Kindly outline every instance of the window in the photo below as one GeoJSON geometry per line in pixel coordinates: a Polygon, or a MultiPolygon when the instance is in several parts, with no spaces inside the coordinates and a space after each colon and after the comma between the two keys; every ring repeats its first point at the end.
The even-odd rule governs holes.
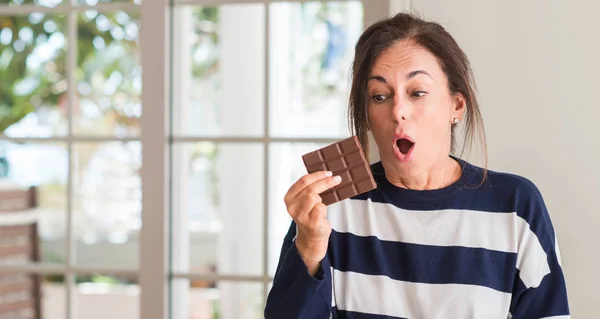
{"type": "MultiPolygon", "coordinates": [[[[1,236],[9,236],[11,228],[35,222],[35,240],[28,243],[3,239],[6,246],[0,259],[5,270],[29,268],[39,280],[40,295],[30,298],[39,301],[42,316],[47,319],[78,318],[139,318],[139,289],[137,281],[139,247],[138,240],[141,223],[141,183],[139,171],[141,164],[140,123],[141,109],[141,68],[139,56],[140,6],[138,2],[112,1],[6,0],[0,2],[0,98],[0,160],[2,164],[0,200],[7,201],[7,193],[33,188],[37,204],[25,209],[10,209],[3,213],[1,236]],[[40,252],[17,260],[7,252],[38,246],[40,252]]],[[[26,309],[26,299],[12,299],[12,303],[1,309],[26,309]]],[[[2,274],[3,281],[25,274],[2,274]]],[[[10,316],[8,312],[1,312],[2,316],[10,316]]],[[[20,312],[19,319],[28,313],[20,312]]]]}
{"type": "Polygon", "coordinates": [[[172,169],[173,179],[173,219],[172,240],[174,280],[172,294],[174,318],[261,318],[266,293],[275,271],[283,238],[290,223],[282,198],[288,187],[304,173],[301,155],[319,146],[348,135],[345,118],[349,89],[349,74],[354,45],[363,29],[363,7],[360,1],[239,3],[210,6],[183,4],[174,6],[173,33],[172,169]]]}
{"type": "Polygon", "coordinates": [[[345,118],[353,46],[368,20],[388,15],[388,3],[364,5],[365,1],[173,0],[0,0],[0,153],[0,284],[29,280],[41,290],[38,299],[43,318],[135,318],[154,319],[259,318],[277,265],[281,243],[290,223],[282,199],[289,186],[305,172],[300,155],[348,135],[345,118]],[[28,208],[9,208],[7,193],[21,195],[28,208]],[[7,257],[3,252],[17,252],[7,257]]]}

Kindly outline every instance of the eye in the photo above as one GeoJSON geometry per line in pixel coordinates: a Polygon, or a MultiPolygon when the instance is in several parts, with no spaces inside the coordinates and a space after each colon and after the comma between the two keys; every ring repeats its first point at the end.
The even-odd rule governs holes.
{"type": "Polygon", "coordinates": [[[378,94],[380,95],[376,95],[371,98],[377,103],[381,103],[383,102],[388,98],[384,95],[378,94]]]}
{"type": "Polygon", "coordinates": [[[413,97],[418,98],[422,97],[428,93],[424,91],[415,91],[410,95],[413,97]]]}

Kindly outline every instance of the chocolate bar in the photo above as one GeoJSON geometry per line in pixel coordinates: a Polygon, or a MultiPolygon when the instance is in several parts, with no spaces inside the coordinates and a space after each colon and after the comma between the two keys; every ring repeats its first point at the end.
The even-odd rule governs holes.
{"type": "Polygon", "coordinates": [[[366,192],[374,189],[377,187],[372,175],[369,165],[364,155],[360,142],[356,136],[351,137],[325,147],[306,154],[302,156],[304,164],[309,174],[318,171],[332,171],[334,176],[339,175],[343,179],[337,186],[320,194],[322,201],[325,205],[330,205],[334,203],[366,192]]]}

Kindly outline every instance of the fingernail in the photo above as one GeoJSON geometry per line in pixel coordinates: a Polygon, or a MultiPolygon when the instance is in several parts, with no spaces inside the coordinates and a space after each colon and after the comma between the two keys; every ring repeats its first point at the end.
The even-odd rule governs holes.
{"type": "Polygon", "coordinates": [[[325,175],[328,177],[332,176],[332,172],[331,171],[327,171],[326,170],[325,175]]]}
{"type": "Polygon", "coordinates": [[[335,176],[334,178],[334,182],[340,182],[342,178],[340,177],[342,176],[337,175],[339,176],[335,176]]]}

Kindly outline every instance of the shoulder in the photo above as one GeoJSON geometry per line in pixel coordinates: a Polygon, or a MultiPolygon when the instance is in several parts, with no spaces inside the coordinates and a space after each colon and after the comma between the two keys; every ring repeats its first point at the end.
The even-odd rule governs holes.
{"type": "Polygon", "coordinates": [[[532,180],[524,176],[506,172],[501,172],[492,170],[488,170],[487,179],[487,184],[493,190],[514,195],[519,200],[542,200],[542,195],[538,187],[532,180]]]}
{"type": "Polygon", "coordinates": [[[541,191],[533,181],[527,177],[513,173],[488,170],[486,181],[482,187],[495,201],[504,207],[506,212],[511,212],[527,226],[535,235],[544,249],[548,251],[555,248],[556,235],[554,227],[541,191]]]}
{"type": "Polygon", "coordinates": [[[532,180],[527,177],[513,173],[488,170],[485,185],[485,187],[491,191],[496,193],[507,199],[511,200],[515,206],[514,208],[521,211],[530,205],[537,204],[543,204],[544,202],[542,194],[539,188],[532,180]]]}
{"type": "Polygon", "coordinates": [[[549,214],[542,193],[537,185],[530,178],[517,174],[492,170],[488,170],[486,180],[483,187],[486,191],[493,194],[493,198],[498,201],[508,205],[507,209],[515,213],[529,224],[538,235],[545,232],[553,233],[553,229],[549,214]]]}

